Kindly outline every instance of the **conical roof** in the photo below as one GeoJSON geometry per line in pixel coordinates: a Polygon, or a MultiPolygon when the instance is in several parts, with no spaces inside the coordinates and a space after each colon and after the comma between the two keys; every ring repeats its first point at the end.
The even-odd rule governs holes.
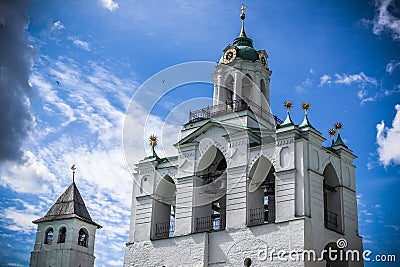
{"type": "Polygon", "coordinates": [[[343,141],[340,135],[340,134],[339,132],[336,140],[332,146],[333,147],[342,145],[340,146],[342,146],[346,148],[348,148],[343,141]]]}
{"type": "Polygon", "coordinates": [[[57,200],[55,204],[49,210],[44,217],[43,217],[32,222],[36,224],[41,222],[58,220],[72,218],[77,218],[88,223],[95,225],[99,228],[101,228],[101,226],[93,221],[87,209],[79,191],[74,181],[66,190],[57,200]]]}

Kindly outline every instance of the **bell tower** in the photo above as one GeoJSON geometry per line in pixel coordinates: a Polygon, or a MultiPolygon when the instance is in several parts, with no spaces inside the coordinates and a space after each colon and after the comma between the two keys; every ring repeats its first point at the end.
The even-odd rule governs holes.
{"type": "Polygon", "coordinates": [[[102,227],[93,221],[87,209],[74,180],[75,172],[75,165],[72,166],[73,176],[73,182],[57,200],[44,217],[38,219],[32,222],[37,225],[36,239],[34,249],[31,253],[30,267],[93,267],[95,258],[94,254],[95,234],[97,229],[102,227]]]}
{"type": "Polygon", "coordinates": [[[214,92],[213,103],[214,105],[230,103],[237,103],[241,102],[250,105],[259,106],[260,108],[270,112],[270,77],[272,73],[268,66],[268,55],[265,50],[255,50],[253,46],[253,40],[247,37],[244,28],[244,24],[246,16],[244,11],[248,7],[242,4],[240,17],[242,22],[242,26],[239,36],[234,39],[233,43],[227,46],[223,51],[224,52],[213,74],[214,80],[214,92]]]}
{"type": "Polygon", "coordinates": [[[303,103],[304,118],[302,123],[296,124],[291,117],[292,102],[286,100],[287,118],[283,121],[270,113],[270,78],[272,73],[268,66],[268,54],[263,50],[255,50],[251,39],[246,36],[245,30],[246,6],[242,5],[240,17],[242,24],[239,36],[224,49],[223,55],[215,67],[213,105],[198,110],[190,111],[189,121],[183,125],[179,141],[175,144],[177,156],[160,159],[155,152],[156,138],[151,135],[152,154],[135,164],[130,233],[124,260],[124,266],[228,266],[363,267],[362,257],[342,258],[343,255],[362,255],[362,240],[358,233],[355,167],[352,163],[356,157],[344,143],[340,135],[341,124],[337,123],[329,132],[333,144],[324,147],[325,138],[308,120],[309,103],[303,103]]]}

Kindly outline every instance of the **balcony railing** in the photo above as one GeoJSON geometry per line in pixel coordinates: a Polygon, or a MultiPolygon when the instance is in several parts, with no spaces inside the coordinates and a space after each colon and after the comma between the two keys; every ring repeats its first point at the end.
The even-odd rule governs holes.
{"type": "Polygon", "coordinates": [[[268,216],[266,210],[263,208],[257,208],[253,209],[250,209],[249,220],[249,226],[251,226],[260,225],[265,223],[268,222],[267,217],[268,216]]]}
{"type": "Polygon", "coordinates": [[[331,230],[336,231],[338,230],[338,215],[335,213],[329,210],[325,209],[324,214],[324,219],[325,227],[331,230]]]}
{"type": "Polygon", "coordinates": [[[196,227],[195,231],[198,232],[217,231],[224,230],[225,228],[225,214],[212,214],[214,215],[196,218],[196,227]]]}
{"type": "Polygon", "coordinates": [[[169,221],[168,222],[158,223],[156,223],[155,228],[155,232],[154,239],[162,239],[172,237],[174,236],[174,223],[169,221]]]}
{"type": "Polygon", "coordinates": [[[241,111],[246,110],[250,110],[257,115],[267,120],[273,119],[277,125],[281,125],[283,121],[276,116],[272,114],[257,104],[249,100],[243,101],[245,100],[232,100],[218,105],[210,106],[194,111],[190,111],[190,116],[189,121],[190,123],[203,120],[212,118],[223,115],[241,111]]]}

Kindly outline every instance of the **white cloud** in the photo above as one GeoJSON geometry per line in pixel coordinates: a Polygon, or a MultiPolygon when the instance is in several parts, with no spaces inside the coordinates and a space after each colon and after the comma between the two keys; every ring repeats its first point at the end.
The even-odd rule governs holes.
{"type": "Polygon", "coordinates": [[[49,104],[46,106],[49,112],[56,112],[51,108],[52,106],[56,108],[58,113],[65,117],[65,120],[62,120],[61,126],[64,127],[76,120],[73,109],[67,104],[58,96],[57,91],[53,89],[53,87],[50,83],[46,81],[42,74],[35,73],[31,76],[30,81],[31,83],[38,91],[43,100],[44,100],[49,104]]]}
{"type": "Polygon", "coordinates": [[[24,209],[17,209],[14,207],[9,207],[3,211],[2,218],[1,220],[4,227],[11,231],[17,231],[22,232],[27,234],[34,231],[36,227],[32,222],[33,220],[38,219],[38,210],[34,210],[24,209]]]}
{"type": "Polygon", "coordinates": [[[377,80],[373,77],[366,76],[364,72],[360,72],[359,74],[351,74],[341,73],[343,74],[336,73],[335,75],[336,79],[334,82],[338,84],[344,84],[348,86],[349,86],[353,84],[358,84],[362,87],[363,87],[367,84],[377,85],[377,80]]]}
{"type": "Polygon", "coordinates": [[[331,84],[331,77],[329,75],[325,74],[324,75],[320,77],[320,82],[319,87],[321,87],[326,84],[331,84]]]}
{"type": "Polygon", "coordinates": [[[69,36],[68,39],[71,40],[74,44],[76,46],[87,51],[91,51],[89,43],[81,40],[76,37],[69,36]]]}
{"type": "Polygon", "coordinates": [[[386,72],[390,74],[392,74],[393,71],[400,66],[400,61],[393,60],[387,64],[386,68],[386,72]]]}
{"type": "Polygon", "coordinates": [[[22,193],[29,193],[33,194],[44,193],[48,192],[52,186],[56,181],[55,176],[49,170],[46,164],[42,159],[38,158],[30,151],[26,151],[24,154],[25,162],[21,163],[9,161],[2,164],[2,168],[0,170],[0,183],[3,187],[7,187],[17,192],[22,193]]]}
{"type": "Polygon", "coordinates": [[[395,231],[399,231],[400,230],[400,226],[398,225],[383,225],[386,227],[393,229],[395,231]]]}
{"type": "Polygon", "coordinates": [[[391,128],[385,127],[384,120],[376,126],[377,130],[377,134],[376,139],[377,139],[379,159],[380,163],[384,165],[385,167],[391,164],[400,164],[400,141],[399,143],[400,137],[400,104],[395,105],[396,114],[393,120],[391,128]]]}
{"type": "Polygon", "coordinates": [[[307,79],[303,81],[300,85],[295,86],[295,90],[300,93],[305,92],[307,88],[309,88],[313,85],[313,81],[309,78],[307,78],[307,79]]]}
{"type": "Polygon", "coordinates": [[[357,96],[361,99],[362,99],[368,95],[368,92],[365,90],[362,89],[358,91],[357,96]]]}
{"type": "Polygon", "coordinates": [[[108,9],[111,13],[112,12],[118,8],[119,8],[119,7],[118,3],[117,3],[112,0],[100,0],[100,2],[104,8],[108,9]]]}
{"type": "Polygon", "coordinates": [[[373,30],[372,28],[374,34],[379,35],[385,30],[391,33],[394,40],[400,40],[400,19],[397,15],[399,11],[395,0],[375,0],[375,5],[377,9],[377,13],[373,21],[373,30]]]}
{"type": "Polygon", "coordinates": [[[400,93],[400,85],[396,85],[398,86],[394,86],[393,89],[390,89],[384,90],[384,94],[385,96],[389,96],[393,94],[400,93]]]}
{"type": "MultiPolygon", "coordinates": [[[[71,182],[70,165],[77,164],[76,182],[93,219],[107,230],[99,230],[96,235],[96,250],[99,266],[120,265],[129,230],[131,200],[132,180],[123,155],[122,134],[126,108],[130,99],[138,85],[132,77],[122,78],[115,75],[98,63],[92,62],[82,67],[73,60],[68,58],[53,59],[42,57],[38,64],[42,65],[35,70],[31,79],[32,86],[39,91],[39,98],[35,103],[34,109],[37,120],[31,142],[26,144],[26,163],[5,163],[0,170],[0,185],[19,193],[28,193],[37,200],[33,205],[11,205],[4,210],[5,216],[2,222],[11,231],[34,232],[34,226],[31,221],[43,216],[46,212],[71,182]]],[[[160,157],[176,151],[172,144],[177,141],[178,127],[174,124],[166,123],[158,117],[148,114],[139,103],[133,103],[135,109],[134,116],[128,117],[137,126],[130,130],[129,134],[132,139],[132,148],[135,152],[132,157],[130,165],[145,157],[143,136],[153,132],[162,137],[158,151],[160,157]]]]}
{"type": "Polygon", "coordinates": [[[358,91],[357,95],[361,102],[361,104],[363,104],[367,102],[371,102],[375,101],[378,97],[378,95],[376,94],[373,96],[369,96],[369,94],[367,90],[363,89],[362,89],[358,91]]]}
{"type": "Polygon", "coordinates": [[[357,92],[357,96],[360,100],[362,104],[374,101],[380,96],[377,92],[371,97],[368,92],[365,88],[369,86],[377,87],[378,85],[376,78],[367,76],[363,71],[357,74],[337,73],[334,74],[334,80],[329,74],[325,74],[320,77],[320,82],[318,86],[321,87],[325,85],[325,84],[330,85],[333,83],[340,85],[344,85],[349,86],[356,85],[361,89],[357,92]]]}
{"type": "Polygon", "coordinates": [[[54,22],[51,28],[51,31],[58,31],[66,28],[65,27],[61,22],[62,21],[58,21],[54,22]]]}

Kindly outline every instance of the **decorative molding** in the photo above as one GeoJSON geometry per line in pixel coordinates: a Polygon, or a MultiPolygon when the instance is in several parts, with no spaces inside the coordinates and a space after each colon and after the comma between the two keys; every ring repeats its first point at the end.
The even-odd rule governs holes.
{"type": "Polygon", "coordinates": [[[278,147],[291,144],[294,143],[294,137],[289,138],[280,140],[278,140],[276,142],[276,146],[278,147]]]}
{"type": "Polygon", "coordinates": [[[139,170],[139,174],[142,175],[152,173],[156,170],[153,168],[145,168],[147,169],[139,170]]]}
{"type": "Polygon", "coordinates": [[[342,181],[341,173],[339,167],[337,166],[338,162],[334,162],[338,159],[334,159],[336,158],[331,156],[333,155],[329,155],[321,164],[320,167],[322,174],[328,164],[331,163],[334,169],[339,180],[340,181],[342,181]]]}
{"type": "Polygon", "coordinates": [[[248,168],[247,172],[249,172],[252,168],[256,161],[262,156],[264,157],[271,162],[275,170],[277,169],[276,162],[276,161],[275,157],[270,154],[266,153],[264,155],[261,151],[254,156],[253,156],[251,160],[249,161],[248,168]]]}
{"type": "Polygon", "coordinates": [[[247,139],[248,138],[244,138],[240,139],[233,141],[230,142],[229,145],[230,148],[234,148],[239,146],[246,145],[248,144],[247,139]]]}

